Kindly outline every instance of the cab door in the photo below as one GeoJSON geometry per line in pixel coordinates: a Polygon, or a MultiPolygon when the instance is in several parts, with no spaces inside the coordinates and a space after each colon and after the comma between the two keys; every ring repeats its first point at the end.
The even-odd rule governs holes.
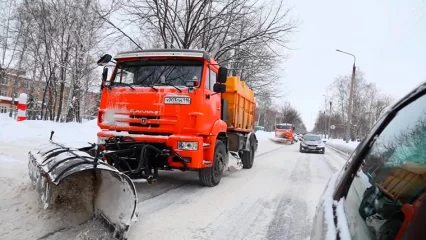
{"type": "Polygon", "coordinates": [[[216,93],[213,91],[213,87],[216,82],[217,76],[217,69],[207,65],[205,72],[204,93],[203,97],[204,101],[202,111],[204,115],[203,132],[209,134],[211,129],[213,125],[217,120],[221,119],[221,94],[216,93]]]}

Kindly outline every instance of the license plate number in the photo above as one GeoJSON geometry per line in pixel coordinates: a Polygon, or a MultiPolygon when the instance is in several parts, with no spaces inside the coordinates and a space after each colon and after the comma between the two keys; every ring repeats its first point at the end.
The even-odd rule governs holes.
{"type": "Polygon", "coordinates": [[[316,147],[309,147],[309,149],[316,149],[316,147]]]}

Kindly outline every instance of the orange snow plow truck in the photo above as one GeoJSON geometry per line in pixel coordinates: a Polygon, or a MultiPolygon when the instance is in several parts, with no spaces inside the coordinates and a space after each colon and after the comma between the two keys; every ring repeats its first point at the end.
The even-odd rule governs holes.
{"type": "Polygon", "coordinates": [[[134,216],[137,201],[134,181],[152,183],[157,181],[159,170],[198,171],[199,180],[202,185],[212,187],[220,183],[224,171],[232,166],[229,159],[233,159],[238,167],[248,169],[252,168],[258,143],[254,130],[255,116],[254,92],[238,76],[228,76],[227,69],[218,65],[206,52],[197,50],[155,49],[120,53],[113,60],[110,54],[104,55],[97,63],[104,68],[102,76],[100,107],[98,111],[98,125],[101,130],[97,135],[99,143],[83,148],[71,149],[52,140],[45,146],[30,152],[30,175],[41,195],[45,207],[51,205],[58,194],[52,193],[68,180],[76,182],[83,177],[91,178],[83,184],[93,183],[94,197],[93,213],[113,230],[117,238],[124,238],[134,216]],[[108,68],[111,63],[115,66],[109,77],[108,68]]]}

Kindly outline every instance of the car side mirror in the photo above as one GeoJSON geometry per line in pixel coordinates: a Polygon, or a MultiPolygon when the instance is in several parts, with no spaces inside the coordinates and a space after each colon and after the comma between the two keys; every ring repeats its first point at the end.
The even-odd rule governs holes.
{"type": "Polygon", "coordinates": [[[326,140],[323,140],[323,143],[326,143],[326,140]]]}
{"type": "Polygon", "coordinates": [[[215,83],[213,87],[213,91],[217,93],[222,93],[226,92],[226,85],[218,83],[215,83]]]}
{"type": "Polygon", "coordinates": [[[100,58],[97,62],[97,65],[100,66],[104,66],[109,63],[112,59],[112,56],[108,54],[106,54],[100,58]]]}
{"type": "Polygon", "coordinates": [[[228,69],[224,67],[220,67],[218,73],[217,82],[222,83],[226,83],[228,74],[228,69]]]}

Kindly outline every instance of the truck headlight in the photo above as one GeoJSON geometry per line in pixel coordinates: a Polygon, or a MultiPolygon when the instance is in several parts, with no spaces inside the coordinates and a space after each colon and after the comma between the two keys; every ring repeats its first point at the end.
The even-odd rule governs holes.
{"type": "Polygon", "coordinates": [[[105,141],[109,138],[103,137],[98,137],[97,142],[97,144],[105,144],[105,141]]]}
{"type": "Polygon", "coordinates": [[[179,141],[178,144],[178,149],[181,150],[198,150],[198,142],[185,142],[179,141]]]}

